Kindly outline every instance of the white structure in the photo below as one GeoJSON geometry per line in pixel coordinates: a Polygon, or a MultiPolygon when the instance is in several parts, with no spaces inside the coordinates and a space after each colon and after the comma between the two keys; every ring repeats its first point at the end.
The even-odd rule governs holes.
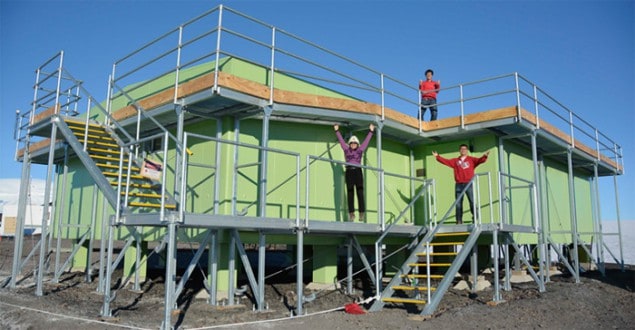
{"type": "MultiPolygon", "coordinates": [[[[26,208],[24,231],[25,235],[40,234],[41,230],[43,210],[43,205],[28,204],[26,208]]],[[[0,236],[14,236],[16,228],[16,221],[18,210],[18,205],[13,205],[9,204],[7,205],[3,205],[0,214],[0,236]]]]}

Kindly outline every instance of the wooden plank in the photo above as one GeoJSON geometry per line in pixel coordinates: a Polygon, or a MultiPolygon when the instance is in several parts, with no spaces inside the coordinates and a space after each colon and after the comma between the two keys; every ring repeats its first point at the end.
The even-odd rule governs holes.
{"type": "MultiPolygon", "coordinates": [[[[32,153],[41,149],[48,148],[50,145],[51,138],[49,138],[33,143],[31,143],[29,148],[29,152],[32,153]]],[[[24,148],[23,148],[19,150],[18,150],[17,154],[18,158],[20,158],[24,156],[24,148]]],[[[62,142],[62,140],[61,139],[57,139],[56,143],[58,142],[62,142]]]]}
{"type": "MultiPolygon", "coordinates": [[[[544,130],[557,137],[568,145],[571,146],[573,142],[575,144],[575,148],[581,151],[594,158],[597,158],[597,153],[595,149],[588,146],[575,139],[573,139],[568,135],[549,123],[545,122],[544,120],[540,119],[540,129],[544,130]]],[[[521,115],[524,120],[526,120],[534,125],[537,123],[536,116],[532,113],[526,110],[522,109],[521,111],[521,115]]],[[[612,167],[621,171],[623,166],[618,165],[614,160],[607,157],[601,154],[600,158],[602,161],[608,164],[612,167]]]]}
{"type": "Polygon", "coordinates": [[[43,120],[50,117],[55,114],[59,113],[60,106],[61,105],[57,104],[53,106],[52,106],[45,110],[33,116],[32,120],[30,124],[32,125],[38,123],[43,120]]]}
{"type": "MultiPolygon", "coordinates": [[[[363,101],[284,90],[274,89],[274,102],[278,103],[351,112],[381,116],[382,110],[380,105],[363,101]]],[[[263,84],[224,72],[218,72],[218,85],[233,90],[262,99],[270,99],[270,88],[263,84]]],[[[517,117],[518,113],[515,106],[511,106],[482,112],[465,115],[463,123],[467,125],[486,122],[499,119],[517,117]]],[[[178,98],[182,98],[212,87],[214,83],[214,72],[210,72],[178,85],[178,98]]],[[[540,128],[556,137],[569,145],[573,142],[571,137],[551,124],[541,119],[538,121],[535,115],[525,109],[521,109],[521,118],[534,125],[540,124],[540,128]]],[[[148,111],[173,101],[174,93],[174,88],[170,88],[138,101],[139,105],[148,111]]],[[[461,118],[457,116],[433,121],[425,121],[421,123],[422,130],[426,132],[460,126],[461,118]]],[[[417,118],[385,107],[384,112],[386,118],[417,129],[419,128],[419,122],[417,118]]],[[[113,112],[113,119],[120,120],[136,115],[136,109],[132,106],[127,106],[113,112]]],[[[576,141],[576,148],[596,159],[597,155],[594,149],[576,141]]],[[[612,159],[602,155],[599,159],[615,168],[621,170],[620,166],[612,159]]]]}
{"type": "Polygon", "coordinates": [[[181,98],[186,96],[191,95],[204,90],[213,88],[214,82],[214,72],[212,72],[198,77],[183,83],[179,85],[178,98],[181,98]]]}

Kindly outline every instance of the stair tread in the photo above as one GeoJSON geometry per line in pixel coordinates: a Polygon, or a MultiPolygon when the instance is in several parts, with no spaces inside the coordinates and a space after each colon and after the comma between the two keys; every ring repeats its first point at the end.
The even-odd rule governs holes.
{"type": "MultiPolygon", "coordinates": [[[[429,265],[432,267],[447,267],[451,266],[451,263],[430,263],[429,265]]],[[[408,265],[411,267],[424,267],[428,265],[427,263],[409,263],[408,265]]]]}
{"type": "Polygon", "coordinates": [[[114,154],[118,155],[121,153],[119,149],[115,150],[104,149],[98,148],[94,148],[89,147],[88,150],[88,151],[95,152],[103,153],[114,154]]]}
{"type": "MultiPolygon", "coordinates": [[[[87,141],[87,145],[98,147],[104,147],[115,148],[119,148],[119,145],[118,145],[114,143],[101,142],[97,141],[89,140],[87,141]]],[[[81,138],[80,141],[81,143],[81,138]]]]}
{"type": "Polygon", "coordinates": [[[431,242],[430,245],[433,246],[444,246],[459,245],[463,245],[466,243],[461,241],[460,241],[458,242],[431,242]]]}
{"type": "Polygon", "coordinates": [[[424,300],[411,298],[390,297],[389,297],[382,298],[383,303],[384,302],[403,303],[420,304],[424,304],[428,303],[424,300]]]}
{"type": "MultiPolygon", "coordinates": [[[[97,129],[97,127],[89,127],[88,132],[91,133],[101,134],[104,136],[110,136],[110,135],[106,130],[102,129],[97,129]]],[[[69,128],[76,134],[81,133],[85,133],[86,131],[85,126],[81,125],[83,126],[68,125],[69,128]]]]}
{"type": "MultiPolygon", "coordinates": [[[[105,156],[93,154],[91,154],[90,157],[92,158],[104,160],[108,161],[117,162],[117,163],[121,160],[118,158],[116,158],[105,156]]],[[[124,163],[128,163],[128,159],[123,159],[124,163]]]]}
{"type": "MultiPolygon", "coordinates": [[[[109,135],[100,135],[88,134],[87,137],[91,139],[96,139],[110,141],[116,141],[109,135]]],[[[83,139],[85,135],[84,132],[74,132],[74,135],[79,139],[83,139]]]]}
{"type": "MultiPolygon", "coordinates": [[[[116,172],[102,172],[103,175],[113,177],[118,177],[120,173],[116,172]]],[[[147,179],[141,175],[135,174],[131,174],[130,177],[132,179],[147,179]]],[[[128,176],[127,173],[122,173],[122,177],[124,178],[128,176]]]]}
{"type": "MultiPolygon", "coordinates": [[[[96,163],[97,166],[100,167],[115,169],[119,169],[119,166],[114,164],[100,163],[96,163]]],[[[132,167],[131,170],[137,172],[141,171],[140,170],[140,168],[136,167],[132,167]]],[[[128,167],[124,165],[123,170],[127,170],[128,167]]]]}
{"type": "MultiPolygon", "coordinates": [[[[144,184],[134,183],[130,183],[129,186],[131,187],[138,188],[152,189],[155,185],[151,184],[144,184]]],[[[114,186],[116,186],[119,184],[115,181],[110,181],[110,184],[114,186]]],[[[127,184],[124,182],[122,182],[122,186],[124,186],[127,184]]]]}
{"type": "MultiPolygon", "coordinates": [[[[427,291],[428,289],[428,287],[424,286],[416,286],[400,285],[396,285],[391,287],[393,290],[412,291],[418,290],[419,291],[427,291]]],[[[436,290],[436,288],[431,286],[430,291],[432,291],[436,290]]]]}
{"type": "Polygon", "coordinates": [[[469,236],[470,233],[468,232],[447,232],[445,233],[438,233],[433,236],[436,237],[444,237],[461,236],[469,236]]]}
{"type": "Polygon", "coordinates": [[[417,257],[418,256],[422,257],[427,255],[434,256],[454,256],[458,255],[458,252],[434,252],[430,253],[424,252],[420,252],[422,253],[417,253],[417,257]]]}
{"type": "MultiPolygon", "coordinates": [[[[155,198],[161,198],[161,194],[149,193],[130,192],[127,194],[130,196],[138,197],[155,198]]],[[[121,195],[125,195],[125,192],[121,192],[121,195]]]]}
{"type": "Polygon", "coordinates": [[[434,278],[439,279],[444,277],[444,275],[436,275],[434,274],[430,275],[424,274],[404,274],[406,275],[401,275],[402,278],[434,278]]]}
{"type": "MultiPolygon", "coordinates": [[[[134,202],[129,202],[128,205],[131,206],[141,207],[156,208],[160,208],[161,206],[161,204],[152,203],[134,202]]],[[[168,209],[175,209],[177,205],[173,204],[165,204],[164,207],[168,209]]]]}

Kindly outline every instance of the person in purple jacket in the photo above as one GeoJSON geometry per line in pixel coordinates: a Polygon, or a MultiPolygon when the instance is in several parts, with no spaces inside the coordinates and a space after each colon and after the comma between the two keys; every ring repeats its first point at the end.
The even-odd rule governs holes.
{"type": "Polygon", "coordinates": [[[345,179],[347,191],[348,202],[349,220],[354,222],[355,216],[354,194],[356,190],[358,201],[359,220],[364,221],[365,206],[364,193],[364,186],[363,173],[361,168],[353,165],[361,165],[362,156],[368,145],[374,133],[375,126],[371,123],[369,126],[369,132],[361,145],[357,137],[353,135],[350,137],[347,144],[339,131],[339,125],[334,125],[337,138],[344,152],[345,160],[347,164],[346,166],[345,179]]]}

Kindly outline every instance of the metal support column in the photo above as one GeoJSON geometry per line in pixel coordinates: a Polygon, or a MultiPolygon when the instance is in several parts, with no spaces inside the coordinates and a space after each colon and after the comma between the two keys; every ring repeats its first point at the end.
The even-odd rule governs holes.
{"type": "MultiPolygon", "coordinates": [[[[48,207],[44,207],[42,217],[42,219],[40,253],[37,273],[36,296],[43,296],[43,285],[44,263],[48,253],[45,242],[49,234],[48,223],[50,216],[48,211],[48,207]]],[[[47,205],[51,195],[53,170],[54,165],[55,147],[56,144],[53,142],[57,140],[57,125],[53,124],[51,130],[51,136],[49,150],[49,156],[47,168],[47,174],[44,195],[44,204],[47,205]]]]}
{"type": "Polygon", "coordinates": [[[208,249],[208,283],[207,287],[209,294],[208,303],[213,306],[217,306],[217,293],[218,271],[218,230],[213,229],[208,249]]]}
{"type": "Polygon", "coordinates": [[[303,313],[304,290],[303,281],[303,261],[304,257],[303,250],[303,236],[304,232],[302,228],[299,228],[296,233],[297,237],[296,256],[296,260],[297,266],[296,268],[297,272],[296,274],[297,298],[296,315],[302,315],[303,313]]]}
{"type": "Polygon", "coordinates": [[[540,210],[542,210],[542,205],[540,196],[542,195],[542,189],[540,183],[540,177],[538,165],[538,155],[536,139],[537,132],[534,130],[531,135],[531,144],[533,165],[534,177],[534,182],[536,186],[535,206],[534,213],[536,218],[536,222],[539,226],[538,233],[539,261],[540,282],[544,283],[545,242],[544,233],[545,228],[542,215],[540,210]]]}
{"type": "Polygon", "coordinates": [[[105,275],[106,270],[104,266],[108,264],[106,251],[108,241],[109,233],[111,226],[107,223],[109,222],[107,212],[107,200],[106,196],[102,193],[101,205],[102,209],[101,222],[100,245],[99,260],[99,283],[97,287],[97,292],[104,294],[107,290],[105,275]]]}
{"type": "Polygon", "coordinates": [[[65,207],[66,205],[65,200],[67,184],[68,174],[68,144],[64,143],[64,161],[62,167],[62,177],[61,190],[62,188],[61,197],[59,203],[59,211],[56,221],[55,220],[51,222],[51,228],[53,228],[53,224],[57,222],[57,237],[56,241],[55,262],[53,282],[55,283],[59,283],[59,276],[60,272],[59,265],[61,257],[61,252],[62,230],[65,207]]]}
{"type": "MultiPolygon", "coordinates": [[[[499,175],[499,197],[501,217],[500,221],[504,224],[509,224],[507,212],[507,208],[505,204],[507,200],[506,188],[503,176],[499,175]]],[[[498,154],[499,172],[503,173],[507,173],[505,170],[506,166],[504,160],[505,156],[504,141],[500,136],[498,139],[498,154]]]]}
{"type": "Polygon", "coordinates": [[[578,249],[578,238],[576,202],[574,179],[573,171],[572,150],[570,147],[567,151],[568,173],[568,179],[569,199],[571,218],[571,232],[573,248],[574,276],[576,284],[580,282],[580,267],[578,249]]]}
{"type": "Polygon", "coordinates": [[[493,247],[494,253],[493,257],[494,263],[493,261],[494,267],[494,291],[493,302],[501,302],[502,300],[500,293],[499,268],[499,258],[500,260],[499,252],[499,247],[498,236],[499,228],[496,228],[493,232],[493,247]]]}
{"type": "Polygon", "coordinates": [[[471,270],[472,282],[471,292],[476,295],[478,283],[478,244],[474,244],[472,247],[470,265],[471,270]]]}
{"type": "Polygon", "coordinates": [[[235,303],[234,299],[235,293],[235,288],[236,256],[236,234],[235,236],[232,228],[232,232],[230,236],[228,256],[228,292],[227,297],[228,305],[233,306],[235,303]]]}
{"type": "Polygon", "coordinates": [[[539,158],[538,164],[540,183],[538,187],[540,187],[539,194],[540,206],[539,211],[541,216],[543,227],[543,237],[544,247],[543,245],[545,259],[539,262],[544,262],[545,266],[543,269],[544,273],[542,274],[544,283],[550,282],[551,248],[550,242],[551,238],[551,223],[548,216],[549,210],[545,208],[548,203],[548,193],[546,177],[547,177],[543,156],[541,155],[539,158]]]}
{"type": "Polygon", "coordinates": [[[603,249],[603,238],[602,231],[601,214],[601,210],[599,194],[599,184],[598,165],[596,161],[593,166],[594,170],[593,187],[595,199],[594,202],[595,206],[594,219],[594,226],[596,234],[597,262],[600,271],[604,276],[605,274],[604,256],[603,249]]]}
{"type": "Polygon", "coordinates": [[[623,245],[622,241],[621,220],[620,214],[619,197],[619,192],[617,182],[617,177],[614,173],[613,178],[615,195],[616,209],[616,219],[618,227],[618,237],[620,256],[620,267],[622,272],[625,272],[624,263],[623,245]]]}
{"type": "Polygon", "coordinates": [[[164,318],[161,329],[171,329],[171,316],[172,312],[176,307],[176,301],[177,297],[175,295],[177,258],[176,254],[177,250],[177,227],[176,222],[172,219],[167,227],[168,233],[166,257],[165,282],[164,311],[164,318]]]}
{"type": "MultiPolygon", "coordinates": [[[[175,177],[173,189],[174,193],[174,198],[177,202],[181,200],[181,192],[180,191],[183,178],[182,179],[181,165],[182,167],[181,160],[188,147],[183,145],[183,140],[185,109],[182,105],[176,105],[175,110],[177,118],[177,132],[176,136],[177,140],[175,144],[175,168],[174,173],[175,177]]],[[[167,153],[163,156],[167,159],[168,156],[167,153]]],[[[183,219],[178,219],[179,223],[183,221],[183,219]]],[[[166,135],[166,140],[169,135],[170,134],[166,135]]],[[[166,145],[169,142],[165,141],[166,145]]]]}
{"type": "MultiPolygon", "coordinates": [[[[220,200],[219,201],[220,191],[220,181],[221,173],[219,173],[222,166],[222,150],[223,146],[220,142],[223,136],[223,126],[220,118],[216,120],[216,136],[217,140],[215,144],[215,163],[214,196],[214,209],[213,214],[219,214],[220,200]]],[[[228,173],[222,173],[223,177],[228,173]]]]}
{"type": "MultiPolygon", "coordinates": [[[[415,163],[414,156],[414,151],[412,147],[413,146],[409,146],[409,166],[410,170],[409,175],[413,179],[416,175],[415,163]]],[[[410,196],[415,196],[415,183],[413,180],[409,180],[410,182],[410,196]]],[[[410,215],[411,223],[415,225],[415,209],[414,207],[410,209],[410,215]]],[[[423,214],[427,215],[428,205],[424,204],[423,214]]],[[[424,219],[421,223],[426,226],[428,219],[424,219]]]]}
{"type": "MultiPolygon", "coordinates": [[[[113,296],[111,299],[112,292],[111,294],[112,257],[114,245],[114,232],[115,228],[110,224],[106,227],[108,227],[108,249],[106,257],[106,265],[104,282],[103,291],[104,296],[101,317],[111,317],[112,312],[110,308],[110,303],[114,298],[113,296]]],[[[106,219],[102,219],[103,222],[106,219]]]]}
{"type": "Polygon", "coordinates": [[[503,247],[505,263],[505,273],[504,290],[507,291],[511,291],[511,271],[509,253],[509,233],[506,233],[504,237],[504,245],[503,247]]]}
{"type": "MultiPolygon", "coordinates": [[[[261,154],[260,178],[259,191],[259,209],[258,216],[262,217],[266,217],[267,197],[267,182],[268,160],[268,153],[265,149],[261,149],[261,154]]],[[[270,117],[273,109],[269,106],[263,108],[264,115],[263,116],[262,130],[261,147],[266,148],[268,147],[269,135],[270,117]]]]}
{"type": "MultiPolygon", "coordinates": [[[[238,171],[239,153],[239,149],[238,145],[235,145],[233,151],[233,159],[232,182],[232,190],[231,207],[231,211],[232,215],[236,216],[238,214],[237,209],[237,181],[238,171]]],[[[240,121],[238,118],[234,118],[234,140],[237,144],[239,142],[240,130],[240,121]]]]}
{"type": "Polygon", "coordinates": [[[85,280],[88,284],[92,282],[92,253],[94,248],[95,230],[97,214],[97,207],[99,191],[98,187],[95,183],[93,186],[93,195],[91,207],[91,218],[90,233],[88,245],[87,250],[88,250],[86,263],[87,265],[85,271],[85,280]]]}
{"type": "MultiPolygon", "coordinates": [[[[12,273],[9,286],[13,289],[16,288],[18,277],[21,273],[21,268],[23,248],[24,232],[24,224],[26,216],[27,197],[30,193],[30,186],[31,182],[30,177],[31,165],[29,149],[31,144],[27,141],[24,148],[22,171],[20,183],[19,196],[14,243],[14,249],[12,269],[12,273]]],[[[45,201],[45,210],[48,206],[45,201]]],[[[29,139],[27,134],[27,140],[29,139]]]]}
{"type": "Polygon", "coordinates": [[[141,267],[141,260],[143,233],[143,227],[135,227],[136,231],[135,248],[135,258],[134,277],[133,290],[137,292],[141,292],[140,283],[140,278],[139,274],[141,267]],[[139,235],[138,231],[141,231],[141,235],[139,235]]]}
{"type": "Polygon", "coordinates": [[[349,235],[348,239],[347,250],[347,256],[346,260],[347,270],[347,287],[346,291],[348,295],[353,293],[353,254],[353,237],[349,235]]]}
{"type": "Polygon", "coordinates": [[[377,164],[377,168],[383,170],[379,173],[378,188],[378,202],[378,220],[381,225],[382,231],[386,229],[385,218],[384,209],[385,211],[384,180],[384,174],[382,164],[382,134],[383,122],[378,122],[376,128],[375,127],[376,133],[377,164]]]}
{"type": "MultiPolygon", "coordinates": [[[[257,307],[258,311],[263,311],[265,303],[264,299],[265,283],[265,273],[266,241],[266,236],[262,230],[257,234],[259,234],[258,257],[258,283],[259,301],[257,301],[257,307]]],[[[298,292],[298,297],[303,293],[298,292]]]]}

